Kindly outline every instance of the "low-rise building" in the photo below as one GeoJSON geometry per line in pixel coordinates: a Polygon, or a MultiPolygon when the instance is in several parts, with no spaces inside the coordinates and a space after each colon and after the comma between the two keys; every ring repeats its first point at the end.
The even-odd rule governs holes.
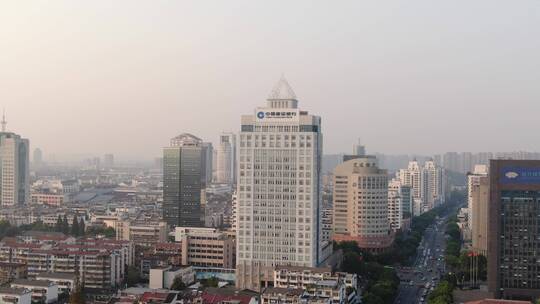
{"type": "Polygon", "coordinates": [[[192,266],[187,267],[165,267],[150,269],[149,287],[153,289],[170,289],[176,278],[180,278],[183,283],[187,286],[195,282],[195,272],[192,266]]]}
{"type": "Polygon", "coordinates": [[[331,268],[313,268],[309,267],[289,266],[277,266],[274,271],[274,287],[291,288],[298,288],[303,289],[310,285],[314,284],[315,282],[328,279],[333,277],[332,273],[331,268]]]}
{"type": "Polygon", "coordinates": [[[16,279],[23,279],[27,277],[27,268],[26,264],[19,263],[0,262],[0,285],[10,282],[16,279]]]}
{"type": "Polygon", "coordinates": [[[149,255],[147,252],[143,258],[151,258],[151,259],[167,261],[165,265],[173,265],[177,266],[181,265],[181,243],[156,243],[152,248],[152,249],[149,255]]]}
{"type": "Polygon", "coordinates": [[[132,241],[135,245],[145,247],[151,247],[155,244],[165,242],[167,241],[167,224],[163,221],[156,222],[134,221],[118,221],[114,222],[117,240],[132,241]]]}
{"type": "Polygon", "coordinates": [[[495,299],[484,299],[482,300],[466,302],[465,304],[529,304],[532,302],[528,301],[513,300],[495,299]]]}
{"type": "Polygon", "coordinates": [[[34,192],[32,193],[31,194],[31,198],[32,204],[43,205],[59,207],[63,205],[64,201],[64,195],[62,194],[43,192],[34,192]]]}
{"type": "Polygon", "coordinates": [[[59,295],[63,293],[68,294],[76,287],[77,283],[77,277],[75,274],[63,273],[41,273],[36,276],[36,280],[49,281],[53,282],[58,285],[58,289],[59,295]]]}
{"type": "Polygon", "coordinates": [[[78,240],[74,243],[71,239],[54,241],[49,240],[38,243],[23,243],[16,240],[0,243],[0,261],[14,263],[22,263],[27,265],[28,277],[33,278],[44,272],[64,273],[76,275],[85,288],[100,289],[108,289],[119,285],[124,281],[128,266],[133,264],[134,255],[132,243],[126,241],[104,240],[78,240]]]}
{"type": "Polygon", "coordinates": [[[212,267],[232,269],[236,267],[236,240],[229,234],[216,230],[201,230],[197,229],[192,231],[186,231],[180,234],[181,251],[181,264],[202,267],[212,267]]]}
{"type": "Polygon", "coordinates": [[[261,304],[297,304],[301,303],[301,298],[304,293],[302,289],[294,289],[274,287],[270,287],[265,289],[261,295],[261,304]]]}
{"type": "Polygon", "coordinates": [[[12,288],[0,287],[0,304],[32,304],[32,293],[30,290],[23,288],[12,288]]]}
{"type": "Polygon", "coordinates": [[[20,279],[12,282],[11,285],[12,288],[22,288],[30,290],[32,293],[31,297],[33,302],[42,303],[54,303],[58,301],[58,285],[53,282],[45,280],[30,280],[20,279]]]}
{"type": "Polygon", "coordinates": [[[277,266],[274,271],[274,287],[292,290],[303,290],[302,299],[302,303],[326,303],[335,304],[354,303],[358,302],[358,282],[357,275],[348,273],[338,272],[332,272],[330,268],[318,268],[291,266],[277,266]]]}
{"type": "Polygon", "coordinates": [[[194,299],[196,303],[215,304],[233,303],[236,304],[258,304],[258,293],[244,289],[244,290],[237,289],[224,287],[225,288],[208,288],[203,291],[198,297],[194,299]]]}

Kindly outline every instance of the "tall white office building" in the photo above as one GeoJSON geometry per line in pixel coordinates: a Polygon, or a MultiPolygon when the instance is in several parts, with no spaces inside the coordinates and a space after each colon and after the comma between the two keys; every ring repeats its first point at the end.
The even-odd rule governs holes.
{"type": "Polygon", "coordinates": [[[234,133],[222,133],[220,136],[220,140],[217,148],[216,163],[216,182],[226,184],[236,184],[236,137],[234,133]]]}
{"type": "Polygon", "coordinates": [[[7,131],[5,117],[3,117],[2,123],[2,132],[0,132],[0,206],[10,206],[21,205],[29,202],[30,198],[29,189],[30,189],[29,180],[29,140],[25,139],[14,133],[7,131]]]}
{"type": "Polygon", "coordinates": [[[237,239],[237,268],[236,281],[238,287],[259,290],[270,285],[273,280],[273,268],[278,265],[285,265],[315,267],[323,260],[323,248],[321,240],[321,217],[320,176],[322,148],[321,119],[298,108],[298,101],[292,89],[284,78],[281,78],[268,97],[266,106],[257,108],[252,115],[242,115],[239,142],[239,165],[237,195],[238,224],[237,239]]]}

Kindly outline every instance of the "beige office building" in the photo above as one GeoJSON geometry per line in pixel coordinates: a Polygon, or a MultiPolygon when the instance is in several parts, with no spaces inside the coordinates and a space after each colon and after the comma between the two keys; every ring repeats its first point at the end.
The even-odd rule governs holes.
{"type": "Polygon", "coordinates": [[[158,243],[167,242],[167,235],[168,231],[166,222],[162,221],[141,221],[143,220],[133,221],[126,220],[124,221],[118,221],[114,222],[114,226],[116,233],[116,239],[119,240],[132,241],[134,245],[146,247],[150,247],[158,243]]]}
{"type": "Polygon", "coordinates": [[[334,216],[333,220],[334,226],[334,241],[356,241],[360,247],[375,252],[379,252],[390,246],[393,240],[393,235],[390,230],[388,215],[388,178],[387,171],[379,168],[377,164],[377,159],[373,156],[362,156],[349,160],[337,166],[334,171],[334,187],[333,198],[334,216]]]}
{"type": "Polygon", "coordinates": [[[222,231],[207,229],[208,230],[199,229],[201,230],[190,231],[182,234],[179,240],[181,244],[181,264],[193,266],[219,268],[234,269],[236,265],[236,243],[235,238],[222,231]]]}

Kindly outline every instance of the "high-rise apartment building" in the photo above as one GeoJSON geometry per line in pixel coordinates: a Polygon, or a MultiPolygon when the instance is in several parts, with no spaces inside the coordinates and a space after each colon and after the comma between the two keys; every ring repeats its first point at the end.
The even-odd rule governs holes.
{"type": "Polygon", "coordinates": [[[402,186],[401,181],[397,179],[392,179],[388,184],[388,219],[390,227],[394,232],[402,228],[402,223],[404,216],[405,210],[409,210],[410,206],[404,206],[403,200],[407,200],[410,204],[411,198],[409,188],[408,186],[402,186]],[[405,191],[403,192],[403,187],[405,187],[405,191]],[[409,197],[406,196],[409,195],[409,197]]]}
{"type": "Polygon", "coordinates": [[[431,160],[426,161],[423,167],[416,159],[409,162],[407,169],[401,169],[396,175],[399,179],[402,185],[411,187],[413,198],[413,215],[418,215],[435,207],[443,203],[444,203],[446,194],[446,173],[443,168],[438,165],[435,161],[431,160]]]}
{"type": "Polygon", "coordinates": [[[202,140],[190,134],[185,133],[171,139],[170,146],[163,149],[163,219],[171,226],[202,226],[202,221],[201,194],[203,187],[204,176],[206,168],[202,166],[205,158],[202,140]]]}
{"type": "Polygon", "coordinates": [[[413,198],[418,200],[422,200],[425,196],[425,189],[426,191],[425,182],[426,180],[424,175],[424,171],[422,167],[416,159],[409,162],[407,169],[401,169],[397,174],[397,176],[403,185],[409,185],[413,191],[413,198]]]}
{"type": "Polygon", "coordinates": [[[489,203],[488,266],[488,285],[490,292],[494,293],[496,297],[518,300],[535,300],[540,297],[540,261],[538,252],[540,245],[540,160],[491,160],[489,169],[490,191],[489,203]]]}
{"type": "Polygon", "coordinates": [[[349,160],[337,166],[334,172],[333,211],[333,222],[334,228],[333,239],[337,241],[356,241],[359,247],[375,252],[379,252],[390,246],[393,240],[393,235],[390,231],[388,216],[388,178],[387,171],[378,168],[377,159],[373,156],[360,156],[349,160]]]}
{"type": "Polygon", "coordinates": [[[222,133],[220,136],[220,140],[219,145],[217,148],[216,167],[216,183],[235,184],[236,176],[236,137],[234,133],[222,133]]]}
{"type": "Polygon", "coordinates": [[[425,192],[425,200],[428,210],[433,208],[445,202],[445,187],[446,181],[444,169],[437,164],[432,159],[425,162],[424,167],[424,175],[425,179],[424,186],[426,187],[425,192]]]}
{"type": "Polygon", "coordinates": [[[41,149],[39,148],[35,148],[33,154],[33,165],[37,167],[41,166],[43,162],[43,154],[41,149]]]}
{"type": "Polygon", "coordinates": [[[353,154],[359,156],[365,156],[366,154],[366,150],[364,145],[362,145],[360,139],[359,139],[357,143],[353,146],[353,154]]]}
{"type": "Polygon", "coordinates": [[[447,170],[455,172],[460,172],[462,167],[461,164],[462,163],[460,157],[459,153],[455,152],[446,152],[443,156],[443,165],[447,170]]]}
{"type": "Polygon", "coordinates": [[[488,169],[486,165],[475,165],[473,173],[468,174],[468,224],[472,237],[472,249],[476,252],[485,255],[487,254],[488,227],[488,215],[489,193],[489,184],[488,169]]]}
{"type": "Polygon", "coordinates": [[[320,188],[320,178],[322,147],[321,118],[298,109],[298,101],[292,89],[284,78],[281,78],[268,97],[266,106],[257,108],[252,115],[242,115],[241,130],[239,140],[239,165],[237,195],[238,224],[237,231],[237,287],[258,290],[273,283],[273,268],[278,265],[286,265],[316,267],[322,259],[320,212],[321,205],[320,188]]]}
{"type": "Polygon", "coordinates": [[[106,169],[110,169],[114,167],[114,155],[112,154],[105,154],[103,157],[103,167],[106,169]]]}
{"type": "Polygon", "coordinates": [[[213,173],[213,155],[214,155],[212,143],[206,142],[201,143],[202,150],[201,167],[202,172],[201,173],[201,181],[203,189],[210,185],[212,181],[213,173]]]}
{"type": "Polygon", "coordinates": [[[388,189],[388,220],[391,230],[395,231],[399,230],[402,224],[402,211],[401,198],[398,190],[390,187],[388,189]]]}
{"type": "Polygon", "coordinates": [[[2,121],[2,132],[0,132],[0,206],[12,206],[25,204],[30,202],[29,166],[29,140],[6,130],[5,116],[2,121]]]}
{"type": "Polygon", "coordinates": [[[405,218],[412,218],[413,214],[413,203],[414,197],[412,188],[408,185],[403,185],[400,181],[399,187],[401,198],[403,214],[405,218]]]}

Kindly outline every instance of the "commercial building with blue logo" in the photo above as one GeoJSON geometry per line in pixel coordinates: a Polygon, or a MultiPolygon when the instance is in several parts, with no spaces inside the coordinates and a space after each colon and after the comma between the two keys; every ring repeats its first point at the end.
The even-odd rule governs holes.
{"type": "Polygon", "coordinates": [[[534,300],[540,297],[540,160],[490,160],[490,191],[489,216],[488,255],[488,287],[495,297],[516,300],[534,300]]]}

